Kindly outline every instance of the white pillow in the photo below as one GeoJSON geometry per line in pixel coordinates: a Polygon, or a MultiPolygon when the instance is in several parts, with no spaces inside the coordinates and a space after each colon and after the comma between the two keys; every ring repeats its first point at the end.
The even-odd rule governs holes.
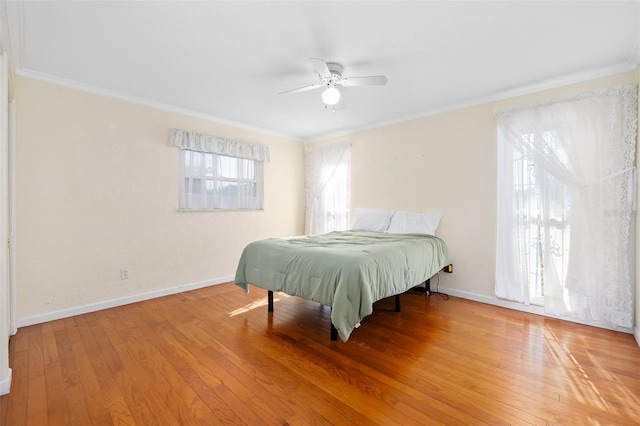
{"type": "Polygon", "coordinates": [[[378,232],[385,232],[388,228],[392,218],[394,211],[392,210],[369,209],[359,208],[355,209],[354,221],[352,226],[352,230],[358,230],[378,232]]]}
{"type": "Polygon", "coordinates": [[[440,220],[442,215],[438,213],[416,213],[396,210],[391,220],[387,233],[408,234],[422,234],[435,235],[440,220]]]}

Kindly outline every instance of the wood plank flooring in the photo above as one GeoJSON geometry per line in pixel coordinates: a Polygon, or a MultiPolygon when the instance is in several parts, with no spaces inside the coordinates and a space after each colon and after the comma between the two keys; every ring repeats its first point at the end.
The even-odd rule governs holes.
{"type": "Polygon", "coordinates": [[[402,297],[402,313],[395,313],[393,297],[376,303],[374,314],[366,318],[347,343],[329,341],[329,309],[313,302],[276,293],[275,313],[267,314],[266,291],[253,287],[248,296],[231,283],[22,328],[10,340],[10,365],[14,371],[11,393],[0,398],[0,425],[207,425],[228,424],[305,425],[554,424],[623,425],[640,424],[640,349],[631,335],[580,325],[460,299],[409,293],[402,297]]]}

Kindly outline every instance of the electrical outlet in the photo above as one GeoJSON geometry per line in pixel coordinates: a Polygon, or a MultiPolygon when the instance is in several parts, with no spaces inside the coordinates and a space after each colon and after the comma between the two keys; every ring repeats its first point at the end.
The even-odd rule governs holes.
{"type": "Polygon", "coordinates": [[[125,280],[129,278],[128,271],[127,269],[121,269],[120,272],[120,276],[121,280],[125,280]]]}

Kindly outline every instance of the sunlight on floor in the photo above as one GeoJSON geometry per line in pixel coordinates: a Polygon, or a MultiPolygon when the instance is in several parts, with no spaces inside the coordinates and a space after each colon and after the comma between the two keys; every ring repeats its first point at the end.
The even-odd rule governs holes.
{"type": "MultiPolygon", "coordinates": [[[[254,309],[262,307],[267,306],[268,302],[267,296],[263,298],[250,303],[242,307],[237,309],[230,312],[229,315],[231,317],[245,313],[254,309]]],[[[274,297],[274,303],[278,302],[282,298],[287,298],[291,296],[285,294],[281,294],[279,298],[274,297]]]]}
{"type": "MultiPolygon", "coordinates": [[[[566,398],[575,398],[576,401],[598,410],[618,412],[616,405],[620,404],[632,407],[640,404],[640,399],[633,391],[619,382],[613,381],[603,377],[592,377],[588,371],[592,367],[588,365],[583,366],[577,358],[572,354],[570,349],[561,341],[553,330],[547,329],[546,346],[558,365],[566,367],[566,382],[568,386],[566,398]]],[[[602,375],[609,375],[604,365],[596,365],[602,375]]]]}
{"type": "Polygon", "coordinates": [[[567,374],[566,379],[569,386],[569,393],[578,401],[600,410],[609,410],[612,408],[602,395],[592,379],[584,368],[571,352],[567,346],[559,340],[555,332],[551,329],[547,327],[547,333],[546,343],[549,350],[555,360],[557,365],[562,366],[566,369],[567,374]],[[566,365],[567,359],[574,367],[566,365]]]}

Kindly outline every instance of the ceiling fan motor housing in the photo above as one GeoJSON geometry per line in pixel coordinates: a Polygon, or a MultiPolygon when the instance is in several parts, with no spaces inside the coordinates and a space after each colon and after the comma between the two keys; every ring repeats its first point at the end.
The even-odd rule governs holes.
{"type": "Polygon", "coordinates": [[[328,68],[332,75],[336,75],[340,77],[342,77],[343,70],[343,66],[341,64],[330,62],[327,63],[327,68],[328,68]]]}
{"type": "Polygon", "coordinates": [[[341,83],[342,78],[343,66],[340,64],[331,62],[327,62],[326,65],[330,72],[331,76],[329,77],[321,77],[324,83],[328,86],[345,85],[341,83]]]}

